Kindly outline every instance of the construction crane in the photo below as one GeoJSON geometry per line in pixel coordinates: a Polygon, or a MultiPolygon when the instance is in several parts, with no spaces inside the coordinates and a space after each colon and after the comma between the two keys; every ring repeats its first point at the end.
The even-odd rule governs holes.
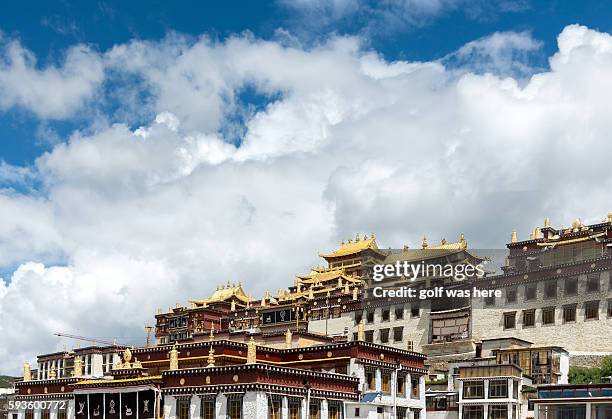
{"type": "Polygon", "coordinates": [[[83,336],[74,335],[62,333],[54,333],[55,336],[64,337],[77,340],[93,342],[95,346],[95,344],[101,344],[111,346],[122,347],[126,347],[130,345],[118,344],[114,338],[112,342],[101,339],[91,338],[83,336]]]}

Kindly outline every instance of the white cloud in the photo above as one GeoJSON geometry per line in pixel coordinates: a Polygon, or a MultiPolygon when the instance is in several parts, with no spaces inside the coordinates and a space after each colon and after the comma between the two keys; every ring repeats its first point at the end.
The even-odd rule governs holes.
{"type": "Polygon", "coordinates": [[[36,59],[33,53],[25,48],[17,40],[6,40],[0,35],[0,110],[4,110],[14,107],[18,107],[32,112],[41,118],[62,119],[73,115],[76,109],[92,98],[104,77],[101,57],[85,45],[77,45],[70,48],[67,52],[61,65],[57,66],[50,64],[40,69],[36,59]]]}
{"type": "Polygon", "coordinates": [[[454,52],[444,57],[443,62],[457,66],[461,66],[474,72],[490,72],[503,75],[511,75],[521,77],[533,74],[535,69],[529,64],[532,53],[541,50],[543,43],[533,38],[529,32],[510,32],[497,32],[479,39],[469,42],[454,52]]]}
{"type": "MultiPolygon", "coordinates": [[[[383,246],[417,245],[422,237],[454,239],[463,230],[472,246],[501,246],[515,227],[523,237],[545,216],[565,225],[578,215],[588,219],[606,216],[612,176],[605,171],[611,146],[607,140],[611,127],[606,99],[612,95],[612,42],[608,35],[571,25],[559,37],[560,50],[551,58],[551,69],[520,81],[492,69],[489,74],[448,70],[440,63],[387,62],[374,52],[363,50],[355,38],[335,38],[310,50],[252,38],[247,35],[216,43],[205,38],[189,40],[176,35],[159,43],[136,41],[105,53],[105,64],[115,72],[124,71],[146,80],[147,105],[159,115],[149,124],[135,130],[123,123],[99,128],[90,133],[79,132],[38,159],[35,170],[43,184],[37,195],[0,191],[0,266],[21,265],[7,286],[0,286],[0,317],[4,339],[0,344],[0,369],[13,373],[24,358],[62,346],[51,334],[59,329],[94,336],[144,337],[142,327],[153,319],[154,308],[208,295],[218,283],[241,280],[256,296],[266,288],[282,288],[318,261],[317,252],[328,250],[355,232],[376,232],[383,246]],[[221,129],[243,104],[237,93],[247,84],[268,99],[245,122],[245,134],[240,143],[230,143],[221,129]]],[[[477,46],[496,52],[499,44],[490,40],[477,46]]],[[[530,43],[520,37],[513,40],[515,47],[530,49],[530,43]]]]}

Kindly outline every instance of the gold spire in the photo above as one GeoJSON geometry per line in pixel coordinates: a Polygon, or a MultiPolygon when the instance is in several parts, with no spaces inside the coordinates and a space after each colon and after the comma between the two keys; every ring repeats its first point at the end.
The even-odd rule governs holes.
{"type": "Polygon", "coordinates": [[[211,319],[211,326],[210,333],[209,337],[211,341],[214,340],[214,336],[215,328],[214,322],[211,319]]]}
{"type": "Polygon", "coordinates": [[[612,223],[612,212],[609,212],[607,216],[607,221],[610,223],[612,223]]]}
{"type": "Polygon", "coordinates": [[[215,365],[215,358],[214,354],[215,352],[211,344],[209,352],[207,359],[208,365],[210,367],[214,367],[215,365]]]}
{"type": "Polygon", "coordinates": [[[178,370],[179,366],[179,361],[178,357],[179,353],[175,344],[172,349],[169,353],[170,361],[170,370],[178,370]]]}
{"type": "Polygon", "coordinates": [[[511,243],[515,243],[518,242],[517,234],[516,230],[513,230],[511,236],[511,243]]]}
{"type": "Polygon", "coordinates": [[[29,362],[27,360],[23,365],[23,381],[31,381],[32,377],[31,372],[31,366],[29,362]]]}
{"type": "Polygon", "coordinates": [[[460,237],[460,243],[466,243],[466,241],[465,236],[463,232],[461,232],[460,237]]]}
{"type": "Polygon", "coordinates": [[[286,332],[285,335],[285,342],[287,350],[292,348],[292,333],[289,328],[286,332]]]}
{"type": "Polygon", "coordinates": [[[356,301],[358,300],[358,287],[354,287],[353,290],[353,300],[356,301]]]}
{"type": "Polygon", "coordinates": [[[426,237],[424,235],[422,242],[422,249],[426,249],[428,246],[428,242],[426,237]]]}
{"type": "Polygon", "coordinates": [[[237,301],[233,300],[231,302],[231,309],[232,313],[234,311],[236,311],[236,302],[237,301]]]}
{"type": "Polygon", "coordinates": [[[344,293],[346,294],[350,294],[350,288],[348,280],[344,285],[344,293]]]}
{"type": "Polygon", "coordinates": [[[546,228],[550,227],[550,221],[549,217],[545,217],[544,222],[544,227],[546,228]]]}
{"type": "Polygon", "coordinates": [[[314,299],[314,294],[312,285],[309,289],[308,299],[314,299]]]}
{"type": "Polygon", "coordinates": [[[365,341],[365,324],[363,319],[362,318],[358,325],[357,330],[357,340],[361,341],[365,341]]]}
{"type": "Polygon", "coordinates": [[[358,242],[360,241],[360,236],[358,232],[356,235],[355,241],[358,242]]]}
{"type": "Polygon", "coordinates": [[[49,379],[53,380],[57,378],[57,372],[55,366],[52,366],[49,373],[49,379]]]}
{"type": "Polygon", "coordinates": [[[256,343],[253,337],[251,335],[250,339],[247,344],[247,364],[253,364],[257,362],[256,355],[256,351],[257,351],[256,347],[256,343]]]}

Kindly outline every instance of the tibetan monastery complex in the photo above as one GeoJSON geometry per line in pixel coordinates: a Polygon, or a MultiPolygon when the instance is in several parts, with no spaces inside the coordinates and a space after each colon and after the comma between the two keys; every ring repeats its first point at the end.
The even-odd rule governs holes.
{"type": "Polygon", "coordinates": [[[612,419],[612,384],[568,385],[569,366],[593,366],[612,353],[612,213],[605,220],[588,226],[577,220],[569,227],[553,228],[548,219],[523,240],[514,231],[504,253],[502,269],[460,280],[432,272],[407,280],[402,276],[386,278],[386,286],[428,290],[440,287],[457,290],[484,289],[501,291],[485,297],[465,296],[441,299],[420,299],[416,297],[379,298],[373,295],[373,269],[375,265],[436,264],[457,267],[480,265],[488,257],[469,247],[462,233],[456,242],[423,243],[420,249],[383,250],[375,236],[354,237],[334,251],[320,255],[326,264],[296,277],[292,285],[256,300],[246,293],[241,284],[225,284],[208,297],[156,313],[155,342],[145,347],[95,346],[39,356],[36,369],[25,363],[23,379],[17,382],[8,419],[222,419],[459,418],[472,419],[565,418],[612,419]]]}

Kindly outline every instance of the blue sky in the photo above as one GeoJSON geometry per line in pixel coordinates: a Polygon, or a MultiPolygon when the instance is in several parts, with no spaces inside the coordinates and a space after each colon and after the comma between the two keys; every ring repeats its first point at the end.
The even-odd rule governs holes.
{"type": "MultiPolygon", "coordinates": [[[[67,48],[76,43],[84,43],[99,51],[105,51],[116,45],[135,39],[160,40],[172,31],[195,36],[205,34],[217,39],[224,39],[233,34],[249,31],[259,38],[274,39],[282,28],[306,43],[318,43],[331,33],[363,36],[365,44],[390,60],[426,61],[438,59],[456,50],[468,42],[498,31],[530,31],[533,37],[543,43],[541,50],[529,57],[535,67],[547,66],[546,58],[556,50],[556,37],[567,24],[578,23],[606,32],[611,29],[612,9],[605,2],[592,0],[577,2],[554,0],[501,0],[496,2],[476,1],[430,1],[442,4],[439,9],[389,24],[374,8],[376,3],[360,2],[360,10],[334,17],[330,7],[320,6],[311,10],[297,10],[278,1],[246,1],[229,0],[208,2],[190,1],[167,2],[163,1],[139,2],[99,1],[77,2],[64,1],[52,2],[35,1],[9,2],[3,6],[3,12],[0,16],[0,29],[5,36],[18,39],[36,55],[39,67],[59,61],[67,48]]],[[[29,112],[13,108],[0,113],[0,159],[13,165],[29,164],[43,151],[49,150],[53,143],[65,140],[72,130],[86,126],[89,121],[77,117],[67,120],[39,120],[29,112]]]]}

